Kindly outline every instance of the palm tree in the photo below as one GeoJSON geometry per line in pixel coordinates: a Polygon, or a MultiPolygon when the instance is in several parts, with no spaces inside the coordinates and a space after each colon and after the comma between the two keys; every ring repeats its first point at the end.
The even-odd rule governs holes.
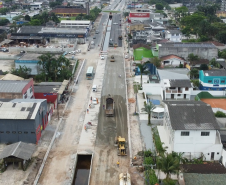
{"type": "Polygon", "coordinates": [[[170,180],[170,175],[173,174],[177,174],[178,170],[179,170],[179,166],[180,164],[178,158],[176,157],[171,153],[170,154],[166,153],[165,155],[161,155],[158,159],[157,163],[157,167],[163,172],[166,174],[166,180],[170,180]]]}
{"type": "Polygon", "coordinates": [[[147,112],[148,114],[148,125],[151,125],[151,115],[152,111],[155,107],[155,106],[152,102],[148,102],[147,105],[146,103],[144,108],[142,108],[142,110],[147,112]]]}
{"type": "Polygon", "coordinates": [[[146,62],[144,63],[136,64],[136,66],[140,69],[141,79],[141,88],[142,86],[142,75],[144,74],[148,74],[149,72],[149,70],[147,69],[149,69],[147,65],[146,64],[151,62],[146,62]]]}

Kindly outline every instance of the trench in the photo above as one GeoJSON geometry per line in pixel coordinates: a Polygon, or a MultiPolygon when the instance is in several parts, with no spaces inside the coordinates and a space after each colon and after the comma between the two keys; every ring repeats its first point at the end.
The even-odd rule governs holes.
{"type": "Polygon", "coordinates": [[[73,179],[73,181],[72,185],[88,185],[89,183],[91,168],[92,155],[82,155],[78,154],[77,158],[77,162],[73,179]]]}

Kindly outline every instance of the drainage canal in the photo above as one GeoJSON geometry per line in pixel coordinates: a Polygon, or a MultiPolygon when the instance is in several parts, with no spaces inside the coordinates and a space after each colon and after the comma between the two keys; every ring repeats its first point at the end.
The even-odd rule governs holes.
{"type": "Polygon", "coordinates": [[[74,174],[73,182],[72,185],[89,185],[90,176],[92,164],[92,155],[86,155],[78,154],[77,157],[77,161],[76,168],[74,174]]]}

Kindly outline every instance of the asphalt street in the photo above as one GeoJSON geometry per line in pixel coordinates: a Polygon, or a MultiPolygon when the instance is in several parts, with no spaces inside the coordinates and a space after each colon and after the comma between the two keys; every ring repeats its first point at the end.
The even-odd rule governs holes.
{"type": "Polygon", "coordinates": [[[120,24],[121,24],[121,14],[117,14],[115,13],[113,14],[112,23],[111,32],[110,39],[113,39],[113,44],[117,43],[118,47],[122,47],[122,40],[119,40],[118,37],[122,35],[122,32],[120,24]]]}

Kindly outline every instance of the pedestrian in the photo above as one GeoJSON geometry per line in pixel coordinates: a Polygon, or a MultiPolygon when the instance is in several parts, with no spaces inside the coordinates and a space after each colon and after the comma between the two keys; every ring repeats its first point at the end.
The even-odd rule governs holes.
{"type": "Polygon", "coordinates": [[[89,113],[89,109],[87,109],[87,113],[89,113]]]}
{"type": "Polygon", "coordinates": [[[97,102],[97,105],[99,103],[98,100],[98,98],[96,98],[97,102]]]}
{"type": "Polygon", "coordinates": [[[103,110],[105,107],[105,105],[103,105],[103,110]]]}
{"type": "Polygon", "coordinates": [[[85,124],[84,129],[86,132],[87,130],[86,125],[85,124]]]}
{"type": "Polygon", "coordinates": [[[119,167],[119,163],[120,164],[118,160],[117,162],[117,167],[119,167]]]}
{"type": "Polygon", "coordinates": [[[91,108],[91,104],[89,104],[89,108],[91,108]]]}
{"type": "Polygon", "coordinates": [[[91,100],[91,104],[92,102],[92,95],[91,98],[90,97],[91,100]]]}

